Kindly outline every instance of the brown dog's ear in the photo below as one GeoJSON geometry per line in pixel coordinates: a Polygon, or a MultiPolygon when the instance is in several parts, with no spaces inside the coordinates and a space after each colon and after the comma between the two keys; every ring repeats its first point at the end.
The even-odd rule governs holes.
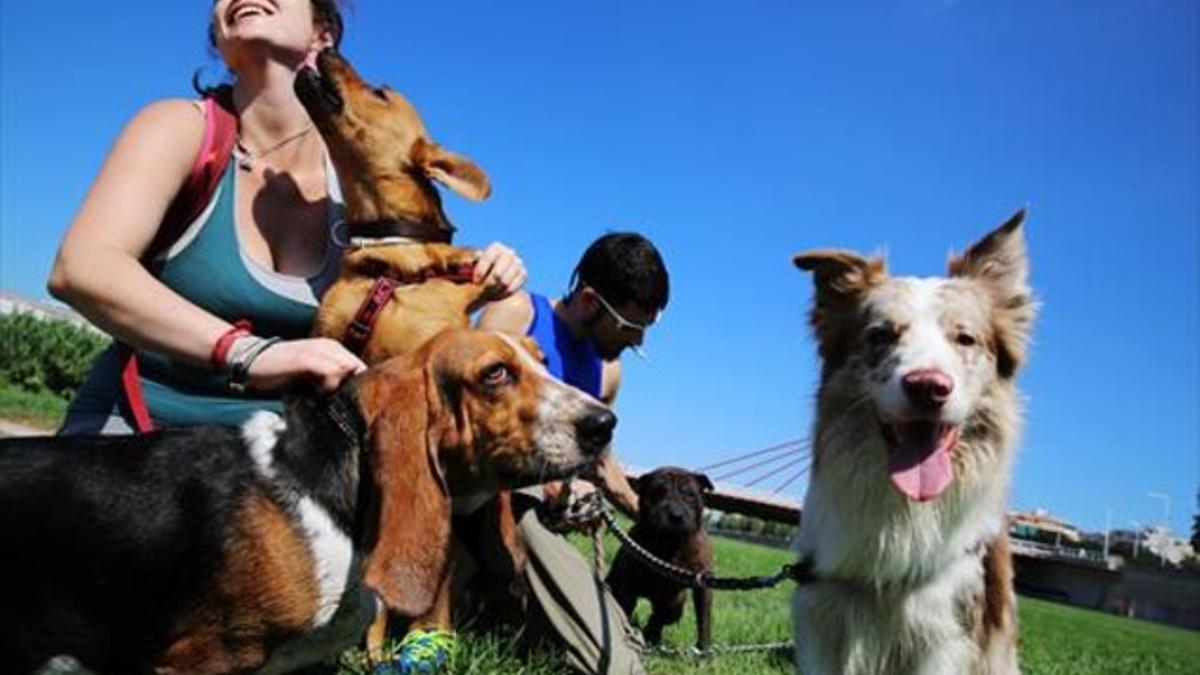
{"type": "Polygon", "coordinates": [[[430,179],[439,182],[460,195],[473,201],[482,201],[490,195],[490,182],[485,172],[470,160],[465,157],[446,150],[439,145],[419,138],[412,149],[413,162],[421,168],[430,179]]]}
{"type": "Polygon", "coordinates": [[[796,254],[792,260],[799,269],[812,272],[816,291],[810,320],[820,345],[820,353],[828,368],[836,368],[843,356],[847,331],[852,330],[858,304],[867,291],[884,280],[886,276],[884,263],[880,258],[866,259],[852,252],[840,250],[814,250],[796,254]]]}
{"type": "Polygon", "coordinates": [[[429,389],[424,371],[414,359],[414,364],[395,375],[389,370],[376,378],[362,395],[374,397],[377,411],[371,426],[371,454],[369,470],[376,492],[376,538],[366,560],[364,580],[367,586],[376,592],[390,610],[410,618],[424,615],[430,608],[449,570],[451,505],[430,428],[429,389]]]}
{"type": "Polygon", "coordinates": [[[997,343],[997,369],[1003,377],[1011,377],[1025,356],[1036,311],[1036,302],[1028,283],[1029,269],[1027,249],[1022,226],[1027,214],[1022,208],[1002,224],[966,250],[962,255],[950,258],[949,274],[954,277],[970,278],[982,282],[994,299],[996,309],[993,322],[997,343]]]}
{"type": "Polygon", "coordinates": [[[715,488],[712,482],[706,474],[694,472],[693,475],[701,487],[704,492],[712,492],[715,488]]]}

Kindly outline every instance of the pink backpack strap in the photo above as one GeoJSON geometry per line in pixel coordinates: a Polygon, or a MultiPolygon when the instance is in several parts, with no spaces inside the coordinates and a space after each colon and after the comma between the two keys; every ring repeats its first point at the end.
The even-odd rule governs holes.
{"type": "MultiPolygon", "coordinates": [[[[203,98],[205,127],[201,146],[188,177],[168,208],[159,229],[143,257],[143,262],[151,261],[169,249],[182,235],[188,226],[203,212],[216,190],[232,154],[237,135],[237,118],[233,111],[230,87],[222,87],[203,98]]],[[[133,419],[136,433],[145,434],[155,429],[144,399],[136,355],[133,349],[125,344],[119,344],[122,366],[120,386],[133,419]]]]}
{"type": "Polygon", "coordinates": [[[216,190],[233,151],[237,135],[237,119],[232,110],[231,89],[222,86],[203,99],[204,107],[205,127],[201,146],[188,177],[168,208],[158,231],[143,257],[143,261],[149,261],[165,252],[176,242],[186,229],[203,211],[216,190]]]}

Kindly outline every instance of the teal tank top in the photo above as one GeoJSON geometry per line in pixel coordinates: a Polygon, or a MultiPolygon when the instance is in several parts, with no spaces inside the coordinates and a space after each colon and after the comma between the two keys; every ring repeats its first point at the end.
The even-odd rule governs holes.
{"type": "MultiPolygon", "coordinates": [[[[156,276],[167,286],[196,305],[230,322],[245,318],[252,320],[256,335],[291,339],[309,336],[320,297],[336,276],[340,250],[332,235],[327,242],[324,262],[315,276],[307,278],[281,274],[250,259],[242,247],[235,224],[236,163],[231,161],[227,166],[217,190],[204,212],[185,232],[155,269],[156,276]]],[[[238,395],[229,390],[226,377],[208,368],[194,366],[145,349],[137,354],[146,406],[157,427],[197,424],[242,424],[255,410],[281,410],[279,397],[262,397],[254,394],[238,395]]],[[[340,195],[332,166],[325,162],[331,200],[329,232],[340,218],[340,195]]]]}

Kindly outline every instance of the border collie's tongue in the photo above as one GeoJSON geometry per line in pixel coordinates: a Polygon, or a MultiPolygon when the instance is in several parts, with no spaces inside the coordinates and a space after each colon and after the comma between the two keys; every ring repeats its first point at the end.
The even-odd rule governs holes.
{"type": "Polygon", "coordinates": [[[896,446],[891,451],[889,459],[889,470],[893,484],[906,496],[917,501],[926,501],[938,497],[951,483],[953,476],[950,453],[958,438],[958,428],[951,426],[944,427],[934,422],[912,422],[892,425],[890,430],[895,434],[896,446]]]}

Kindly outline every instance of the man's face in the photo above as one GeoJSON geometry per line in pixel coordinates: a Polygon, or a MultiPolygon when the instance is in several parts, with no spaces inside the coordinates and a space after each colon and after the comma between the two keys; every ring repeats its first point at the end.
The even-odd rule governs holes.
{"type": "Polygon", "coordinates": [[[645,308],[632,301],[611,304],[591,288],[584,288],[585,299],[593,309],[590,325],[590,335],[598,355],[605,360],[616,360],[626,348],[640,346],[643,342],[646,330],[654,323],[659,313],[655,310],[645,308]]]}

